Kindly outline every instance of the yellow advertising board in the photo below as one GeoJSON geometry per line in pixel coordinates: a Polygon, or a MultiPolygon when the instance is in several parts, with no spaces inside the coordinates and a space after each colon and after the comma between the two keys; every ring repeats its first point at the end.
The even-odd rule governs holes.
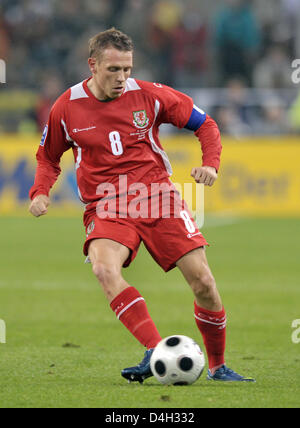
{"type": "MultiPolygon", "coordinates": [[[[288,137],[282,137],[274,139],[258,138],[245,139],[238,141],[223,137],[223,149],[221,166],[218,180],[212,188],[205,188],[205,213],[214,213],[249,216],[300,216],[300,139],[288,137]]],[[[28,191],[33,183],[36,163],[35,156],[38,146],[40,137],[0,136],[0,215],[24,215],[28,209],[28,191]]],[[[162,143],[169,156],[174,172],[171,180],[182,185],[193,182],[190,173],[192,168],[201,165],[201,146],[195,137],[182,135],[170,138],[163,138],[162,143]]],[[[78,201],[73,154],[70,150],[64,155],[61,165],[63,172],[52,192],[52,208],[51,212],[55,215],[81,215],[84,206],[78,201]]]]}
{"type": "MultiPolygon", "coordinates": [[[[273,139],[259,138],[244,139],[239,141],[223,138],[223,148],[221,165],[218,180],[212,188],[205,188],[205,213],[216,213],[249,216],[300,216],[300,138],[281,137],[273,139]]],[[[173,181],[180,182],[186,180],[191,168],[201,164],[201,152],[196,140],[180,138],[178,140],[166,141],[164,145],[168,152],[174,169],[173,181]]]]}
{"type": "MultiPolygon", "coordinates": [[[[17,135],[11,135],[7,136],[0,136],[0,215],[10,215],[15,216],[28,214],[29,200],[29,191],[34,182],[36,163],[35,155],[39,146],[40,136],[32,137],[21,137],[17,135]]],[[[62,158],[61,167],[63,172],[59,178],[51,193],[51,215],[60,216],[69,216],[81,214],[83,210],[83,204],[78,200],[74,161],[72,151],[68,151],[62,158]]]]}

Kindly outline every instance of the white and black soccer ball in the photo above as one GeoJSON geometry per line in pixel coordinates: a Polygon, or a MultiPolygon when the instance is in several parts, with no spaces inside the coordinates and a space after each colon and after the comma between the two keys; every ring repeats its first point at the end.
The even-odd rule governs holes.
{"type": "Polygon", "coordinates": [[[205,366],[205,357],[198,344],[192,339],[186,336],[180,335],[173,335],[162,340],[155,349],[151,357],[150,366],[153,374],[160,383],[168,385],[188,385],[194,383],[201,375],[205,366]]]}

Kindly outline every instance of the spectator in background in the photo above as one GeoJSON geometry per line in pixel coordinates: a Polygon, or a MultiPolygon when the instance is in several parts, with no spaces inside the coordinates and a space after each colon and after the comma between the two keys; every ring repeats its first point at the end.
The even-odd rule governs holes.
{"type": "MultiPolygon", "coordinates": [[[[219,115],[227,133],[246,134],[260,128],[261,122],[253,126],[253,120],[276,115],[274,111],[266,111],[264,107],[259,111],[258,106],[265,99],[253,100],[249,106],[249,97],[257,97],[256,92],[241,90],[253,85],[260,88],[290,88],[291,65],[292,59],[300,57],[300,13],[299,0],[248,0],[219,0],[215,2],[207,0],[78,0],[0,0],[0,58],[7,59],[7,76],[9,84],[5,86],[5,92],[13,88],[33,91],[29,115],[31,120],[37,116],[39,128],[44,122],[44,116],[52,100],[53,87],[59,84],[62,88],[69,87],[75,82],[82,80],[88,71],[86,63],[87,52],[85,42],[89,35],[106,29],[110,23],[118,26],[133,37],[136,47],[134,60],[135,68],[134,76],[142,80],[162,82],[180,88],[223,87],[229,84],[230,94],[222,99],[222,89],[217,95],[201,93],[201,101],[205,96],[218,106],[219,115]],[[39,94],[45,74],[51,79],[40,100],[36,115],[36,103],[34,94],[39,94]],[[219,3],[224,5],[211,25],[211,20],[219,3]],[[211,49],[209,37],[213,29],[216,49],[211,49]],[[258,53],[265,58],[260,60],[257,67],[258,53]],[[259,20],[259,26],[253,12],[254,8],[259,20]],[[235,76],[242,76],[242,81],[238,79],[231,80],[235,76]],[[60,75],[57,68],[59,63],[60,75]]],[[[1,111],[0,126],[10,131],[18,128],[20,113],[6,115],[1,111]]],[[[298,121],[297,109],[293,106],[291,113],[293,124],[298,121]]],[[[288,106],[294,96],[286,94],[288,106]]]]}
{"type": "MultiPolygon", "coordinates": [[[[51,20],[51,28],[50,32],[51,36],[51,44],[54,48],[55,62],[60,65],[60,69],[64,70],[68,77],[66,62],[68,55],[73,49],[74,45],[78,42],[87,26],[85,21],[87,13],[86,6],[82,7],[80,0],[65,0],[58,5],[55,14],[55,18],[51,20]]],[[[72,82],[66,81],[65,84],[68,85],[72,82]]],[[[99,23],[101,26],[101,18],[99,23]]]]}
{"type": "Polygon", "coordinates": [[[124,11],[123,16],[118,25],[126,34],[130,34],[135,44],[134,67],[134,77],[141,80],[152,81],[159,81],[156,70],[155,77],[153,72],[156,68],[150,58],[148,52],[151,51],[150,46],[148,30],[149,20],[151,23],[151,16],[149,16],[149,10],[153,4],[152,0],[128,0],[127,7],[124,11]]]}
{"type": "Polygon", "coordinates": [[[249,93],[246,85],[246,81],[240,78],[233,78],[228,81],[226,85],[226,90],[225,92],[226,96],[225,100],[225,105],[229,107],[235,111],[237,115],[244,124],[250,125],[256,117],[255,111],[253,107],[253,101],[250,102],[249,93]]]}
{"type": "Polygon", "coordinates": [[[177,27],[174,28],[172,40],[172,59],[174,74],[174,84],[178,87],[197,87],[205,85],[205,73],[207,69],[207,35],[208,31],[203,18],[200,14],[197,6],[192,1],[187,3],[177,27]]]}
{"type": "Polygon", "coordinates": [[[86,76],[90,73],[87,62],[88,54],[88,49],[86,44],[86,40],[89,40],[92,36],[94,34],[98,32],[99,28],[106,29],[104,27],[98,26],[89,28],[89,31],[82,36],[75,40],[70,51],[66,57],[64,61],[64,78],[65,82],[69,82],[71,87],[75,82],[84,80],[86,76]]]}
{"type": "Polygon", "coordinates": [[[4,60],[7,60],[8,55],[10,47],[10,41],[6,24],[0,10],[0,58],[4,60]]]}
{"type": "Polygon", "coordinates": [[[118,27],[125,11],[128,7],[128,0],[110,0],[110,2],[111,6],[109,15],[107,19],[107,27],[111,28],[112,27],[118,27]]]}
{"type": "Polygon", "coordinates": [[[150,19],[151,21],[151,7],[153,4],[152,0],[128,0],[127,7],[123,12],[122,18],[118,24],[125,28],[127,30],[132,32],[132,37],[135,42],[135,45],[139,47],[144,49],[147,42],[147,24],[150,19]]]}
{"type": "Polygon", "coordinates": [[[47,72],[47,76],[45,75],[42,83],[41,84],[41,91],[40,96],[37,103],[36,112],[37,123],[39,132],[43,132],[46,123],[47,123],[50,111],[55,101],[62,92],[63,90],[63,86],[61,80],[61,78],[53,72],[54,71],[49,69],[47,72]]]}
{"type": "Polygon", "coordinates": [[[246,135],[251,135],[252,133],[251,127],[249,125],[242,121],[240,117],[235,110],[231,107],[220,106],[216,109],[215,118],[216,116],[216,121],[219,127],[222,134],[231,136],[238,139],[246,135]]]}
{"type": "Polygon", "coordinates": [[[251,81],[254,61],[256,59],[260,46],[260,32],[258,24],[251,7],[248,1],[244,0],[226,0],[226,4],[222,10],[218,13],[215,23],[215,29],[216,33],[215,38],[217,59],[220,65],[221,79],[221,86],[232,76],[242,76],[247,80],[247,85],[251,85],[251,81]]]}
{"type": "Polygon", "coordinates": [[[155,80],[160,81],[168,85],[173,86],[174,80],[172,62],[172,56],[173,38],[174,30],[178,27],[182,14],[182,8],[179,2],[168,0],[159,0],[154,3],[149,28],[149,53],[152,57],[158,72],[155,80]]]}
{"type": "Polygon", "coordinates": [[[291,133],[291,128],[288,121],[286,107],[285,103],[280,99],[274,95],[270,97],[262,108],[262,112],[261,121],[257,120],[255,123],[255,133],[257,134],[266,136],[267,135],[285,135],[291,133]]]}
{"type": "Polygon", "coordinates": [[[285,46],[286,51],[287,55],[294,58],[296,54],[297,46],[297,34],[299,25],[300,9],[299,0],[278,0],[278,11],[277,18],[273,24],[271,31],[271,41],[274,43],[279,43],[285,46]]]}
{"type": "Polygon", "coordinates": [[[256,110],[255,102],[249,99],[249,92],[244,81],[239,78],[233,78],[228,81],[225,90],[219,93],[219,99],[214,103],[219,106],[215,114],[216,120],[222,132],[226,134],[234,136],[238,138],[244,135],[250,135],[254,133],[253,126],[260,114],[256,110]]]}
{"type": "Polygon", "coordinates": [[[254,70],[253,77],[253,86],[259,88],[273,89],[280,88],[290,88],[293,84],[291,78],[291,61],[282,47],[277,45],[272,45],[269,49],[266,56],[258,62],[254,70]]]}

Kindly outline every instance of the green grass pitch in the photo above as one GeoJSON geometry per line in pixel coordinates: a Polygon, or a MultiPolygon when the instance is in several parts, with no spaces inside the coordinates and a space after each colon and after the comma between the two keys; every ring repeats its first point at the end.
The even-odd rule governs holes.
{"type": "MultiPolygon", "coordinates": [[[[92,274],[90,265],[84,265],[81,252],[84,235],[81,219],[59,219],[51,217],[41,218],[0,218],[0,318],[6,322],[7,344],[0,344],[0,407],[47,407],[169,408],[232,407],[300,407],[300,345],[292,342],[292,320],[300,318],[299,256],[300,252],[300,219],[247,219],[221,225],[209,219],[202,231],[211,244],[207,254],[228,314],[227,347],[226,359],[228,366],[239,372],[256,378],[258,383],[210,383],[204,374],[194,385],[181,387],[162,386],[153,378],[147,380],[143,385],[127,383],[120,375],[120,369],[141,361],[144,350],[117,320],[106,302],[99,285],[92,274]]],[[[145,298],[149,309],[163,337],[173,334],[183,334],[192,337],[203,345],[193,318],[193,295],[177,269],[165,275],[142,247],[139,255],[131,267],[123,272],[130,285],[137,287],[145,298]]]]}

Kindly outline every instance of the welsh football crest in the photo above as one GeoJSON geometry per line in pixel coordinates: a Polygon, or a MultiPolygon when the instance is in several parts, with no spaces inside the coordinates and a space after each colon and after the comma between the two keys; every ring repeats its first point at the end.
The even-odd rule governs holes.
{"type": "Polygon", "coordinates": [[[134,121],[133,122],[136,127],[141,129],[147,127],[149,123],[149,119],[147,116],[146,110],[139,110],[141,111],[137,111],[133,112],[134,121]]]}

